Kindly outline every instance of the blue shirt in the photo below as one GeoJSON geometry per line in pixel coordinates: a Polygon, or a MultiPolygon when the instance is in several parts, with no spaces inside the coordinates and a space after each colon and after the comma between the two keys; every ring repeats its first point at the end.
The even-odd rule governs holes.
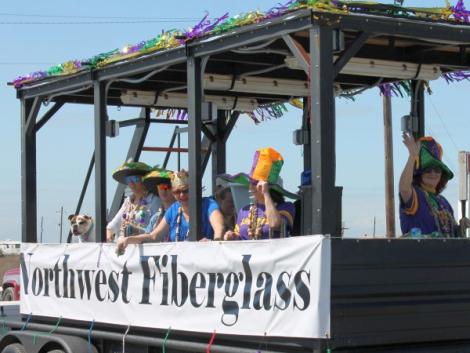
{"type": "MultiPolygon", "coordinates": [[[[186,220],[183,214],[181,214],[179,237],[180,238],[176,239],[176,235],[178,214],[179,209],[182,205],[178,202],[173,203],[170,207],[165,213],[164,217],[170,229],[169,241],[179,241],[186,240],[189,232],[189,224],[186,220]]],[[[209,220],[210,216],[215,210],[219,209],[217,202],[211,198],[205,197],[202,200],[202,226],[203,236],[209,239],[213,239],[214,232],[209,220]]]]}
{"type": "MultiPolygon", "coordinates": [[[[164,217],[165,212],[167,212],[161,206],[157,211],[151,218],[146,228],[145,229],[145,233],[151,233],[164,217]]],[[[164,241],[168,241],[168,233],[164,235],[163,240],[164,241]]]]}

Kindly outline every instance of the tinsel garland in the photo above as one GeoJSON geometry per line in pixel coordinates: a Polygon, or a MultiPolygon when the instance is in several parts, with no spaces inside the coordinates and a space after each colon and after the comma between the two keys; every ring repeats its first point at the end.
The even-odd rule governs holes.
{"type": "Polygon", "coordinates": [[[184,32],[182,37],[179,41],[182,45],[191,40],[198,38],[207,34],[214,30],[220,23],[228,18],[229,13],[224,14],[223,16],[217,19],[213,22],[207,19],[209,15],[208,11],[204,17],[196,26],[185,32],[184,32]]]}
{"type": "MultiPolygon", "coordinates": [[[[388,97],[394,96],[403,98],[408,97],[412,95],[412,80],[406,80],[402,81],[388,83],[384,83],[379,85],[379,89],[381,94],[388,97]]],[[[428,94],[432,94],[432,92],[428,82],[424,81],[424,87],[428,94]]]]}
{"type": "Polygon", "coordinates": [[[281,103],[279,104],[259,106],[255,111],[249,111],[245,112],[253,121],[256,125],[264,121],[281,118],[287,110],[286,106],[281,103]]]}
{"type": "Polygon", "coordinates": [[[25,84],[51,77],[74,74],[83,70],[90,70],[108,65],[117,62],[127,60],[154,52],[171,49],[183,45],[189,41],[205,36],[223,33],[239,27],[270,20],[296,10],[306,8],[318,11],[337,13],[362,13],[413,18],[425,18],[429,20],[465,23],[469,23],[470,11],[466,10],[463,0],[458,0],[455,6],[451,6],[447,0],[445,7],[427,8],[410,8],[402,7],[404,0],[395,0],[394,5],[389,5],[371,2],[327,0],[289,0],[283,4],[279,4],[265,12],[254,11],[230,17],[228,13],[214,20],[210,20],[207,13],[198,24],[186,31],[178,30],[167,31],[149,40],[132,45],[127,45],[121,49],[115,49],[84,60],[74,60],[52,67],[47,70],[34,72],[27,75],[17,77],[12,83],[15,88],[20,88],[25,84]]]}
{"type": "Polygon", "coordinates": [[[187,111],[184,109],[154,109],[156,117],[160,117],[162,116],[167,118],[165,119],[169,119],[173,118],[179,121],[187,121],[188,119],[187,111]]]}
{"type": "MultiPolygon", "coordinates": [[[[404,0],[395,0],[393,5],[359,1],[319,0],[289,0],[283,4],[279,3],[264,13],[259,11],[252,11],[231,17],[226,13],[220,17],[210,21],[208,13],[193,27],[185,31],[173,29],[162,33],[151,39],[96,55],[86,60],[72,60],[52,67],[47,70],[34,72],[24,76],[19,76],[12,82],[15,88],[20,88],[25,84],[53,77],[69,75],[83,71],[104,67],[113,63],[128,60],[155,52],[172,49],[183,45],[192,40],[206,36],[220,34],[244,26],[270,20],[296,10],[303,9],[309,9],[333,13],[362,13],[393,17],[417,18],[438,21],[469,23],[470,13],[465,7],[463,0],[458,0],[455,6],[451,6],[448,0],[445,7],[426,8],[402,7],[404,0]]],[[[254,111],[244,112],[257,124],[264,121],[281,117],[287,110],[284,104],[261,106],[254,111]]],[[[411,81],[400,81],[378,85],[382,95],[402,97],[411,95],[411,81]]],[[[156,110],[157,116],[164,116],[168,119],[187,120],[187,111],[183,109],[170,109],[166,110],[156,110]]],[[[470,79],[470,71],[463,71],[442,74],[447,83],[456,82],[470,79]]],[[[293,105],[299,108],[303,106],[296,100],[293,105]]],[[[429,93],[430,93],[429,85],[425,84],[429,93]]],[[[345,98],[354,99],[353,95],[345,98]]]]}
{"type": "Polygon", "coordinates": [[[442,76],[446,81],[448,83],[458,82],[466,80],[470,80],[470,71],[461,71],[457,72],[451,72],[443,74],[442,76]]]}

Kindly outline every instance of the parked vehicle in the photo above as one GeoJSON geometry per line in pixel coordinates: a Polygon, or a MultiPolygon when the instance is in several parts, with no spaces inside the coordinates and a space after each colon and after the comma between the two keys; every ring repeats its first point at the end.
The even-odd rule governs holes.
{"type": "Polygon", "coordinates": [[[20,299],[20,268],[16,267],[8,270],[4,273],[2,281],[2,290],[1,301],[16,301],[20,299]]]}

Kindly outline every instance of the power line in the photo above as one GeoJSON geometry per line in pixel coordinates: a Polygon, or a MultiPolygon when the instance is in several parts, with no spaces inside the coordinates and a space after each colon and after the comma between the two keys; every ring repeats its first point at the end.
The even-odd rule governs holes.
{"type": "MultiPolygon", "coordinates": [[[[429,97],[429,101],[431,104],[435,113],[438,117],[440,120],[445,132],[452,143],[455,150],[458,153],[459,150],[455,142],[447,128],[441,116],[433,102],[430,96],[429,97]]],[[[456,170],[453,160],[449,158],[449,154],[444,154],[443,159],[445,160],[446,164],[448,164],[452,170],[456,170]]],[[[432,136],[436,136],[436,135],[428,125],[426,125],[426,129],[430,131],[431,135],[432,136]]]]}
{"type": "Polygon", "coordinates": [[[52,15],[46,14],[48,15],[38,14],[28,14],[6,13],[0,13],[0,16],[24,17],[47,18],[73,18],[78,19],[76,18],[89,19],[126,19],[153,20],[157,20],[180,21],[195,21],[200,20],[200,18],[180,17],[144,17],[138,16],[140,17],[128,16],[86,16],[64,15],[52,15]]]}
{"type": "Polygon", "coordinates": [[[433,109],[440,120],[445,131],[452,143],[457,153],[459,150],[459,149],[457,145],[451,135],[442,117],[438,111],[431,98],[432,97],[429,97],[430,102],[433,109]]]}
{"type": "Polygon", "coordinates": [[[4,66],[12,65],[16,65],[14,66],[21,65],[55,65],[55,63],[47,62],[0,62],[0,65],[6,65],[4,66]]]}
{"type": "Polygon", "coordinates": [[[193,23],[195,20],[179,20],[159,19],[157,20],[140,20],[118,21],[74,21],[70,22],[62,21],[55,22],[49,21],[0,21],[0,25],[95,25],[118,24],[133,24],[156,23],[193,23]]]}

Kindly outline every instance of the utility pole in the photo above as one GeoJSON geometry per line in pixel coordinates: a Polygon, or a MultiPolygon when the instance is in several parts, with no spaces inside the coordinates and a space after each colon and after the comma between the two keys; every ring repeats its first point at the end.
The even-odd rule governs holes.
{"type": "Polygon", "coordinates": [[[42,216],[41,215],[40,231],[40,243],[42,243],[43,239],[43,223],[44,217],[42,216]]]}
{"type": "Polygon", "coordinates": [[[376,232],[376,218],[374,215],[373,222],[373,235],[372,233],[373,238],[375,238],[376,232]]]}
{"type": "Polygon", "coordinates": [[[62,243],[62,236],[63,220],[63,206],[61,206],[60,215],[60,221],[59,225],[60,229],[60,233],[59,242],[62,243]]]}
{"type": "MultiPolygon", "coordinates": [[[[458,155],[459,165],[459,190],[460,212],[461,218],[468,217],[467,210],[467,203],[469,198],[468,177],[470,170],[470,153],[465,151],[460,151],[458,155]]],[[[468,232],[464,227],[461,231],[468,237],[468,232]]]]}
{"type": "Polygon", "coordinates": [[[394,238],[396,233],[395,226],[395,203],[394,190],[393,149],[392,126],[391,97],[383,96],[383,106],[384,128],[384,144],[385,176],[385,194],[386,228],[386,238],[394,238]]]}

